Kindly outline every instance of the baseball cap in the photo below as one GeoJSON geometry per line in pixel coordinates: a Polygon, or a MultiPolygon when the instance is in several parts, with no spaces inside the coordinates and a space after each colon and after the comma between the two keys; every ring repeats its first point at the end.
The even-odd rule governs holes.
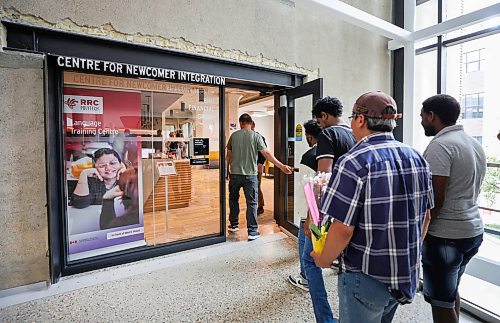
{"type": "Polygon", "coordinates": [[[379,91],[374,92],[369,92],[365,93],[358,98],[355,103],[353,109],[353,114],[362,114],[367,117],[381,119],[397,119],[402,117],[402,114],[397,114],[397,107],[396,103],[393,98],[389,95],[379,91]]]}

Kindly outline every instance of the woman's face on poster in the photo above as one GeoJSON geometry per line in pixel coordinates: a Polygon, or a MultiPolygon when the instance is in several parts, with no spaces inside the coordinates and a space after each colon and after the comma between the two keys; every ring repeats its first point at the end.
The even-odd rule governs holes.
{"type": "Polygon", "coordinates": [[[118,159],[112,154],[109,155],[105,154],[98,158],[99,159],[95,162],[95,166],[97,170],[103,179],[112,179],[117,177],[117,174],[120,169],[121,165],[118,159]]]}

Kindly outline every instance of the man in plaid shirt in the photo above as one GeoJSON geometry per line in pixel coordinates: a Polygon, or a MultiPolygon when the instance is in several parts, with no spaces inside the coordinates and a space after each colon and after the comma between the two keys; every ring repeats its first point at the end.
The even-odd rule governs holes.
{"type": "Polygon", "coordinates": [[[327,267],[339,256],[340,266],[338,281],[340,308],[339,318],[341,322],[391,322],[399,303],[410,303],[415,295],[418,283],[422,242],[430,217],[429,211],[433,206],[433,197],[431,173],[429,166],[420,153],[394,139],[392,132],[396,125],[395,119],[400,117],[394,99],[383,92],[368,92],[359,97],[354,105],[351,125],[357,144],[337,161],[320,210],[332,218],[333,222],[329,230],[324,251],[320,254],[311,253],[318,267],[327,267]]]}

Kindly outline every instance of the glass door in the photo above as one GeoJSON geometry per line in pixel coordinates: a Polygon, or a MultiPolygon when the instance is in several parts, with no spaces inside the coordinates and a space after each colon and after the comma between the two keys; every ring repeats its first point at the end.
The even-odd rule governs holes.
{"type": "Polygon", "coordinates": [[[309,149],[305,136],[303,125],[306,121],[312,119],[311,111],[314,103],[322,97],[322,89],[323,79],[320,78],[292,89],[288,90],[281,97],[279,110],[280,112],[280,122],[281,130],[277,137],[281,144],[280,146],[282,151],[280,155],[287,164],[294,167],[296,171],[290,175],[280,174],[280,180],[276,181],[275,185],[280,185],[280,189],[276,188],[279,193],[278,209],[275,211],[277,223],[286,230],[296,235],[298,234],[298,227],[301,218],[305,218],[307,214],[307,209],[303,187],[306,174],[301,171],[299,167],[302,155],[309,149]]]}

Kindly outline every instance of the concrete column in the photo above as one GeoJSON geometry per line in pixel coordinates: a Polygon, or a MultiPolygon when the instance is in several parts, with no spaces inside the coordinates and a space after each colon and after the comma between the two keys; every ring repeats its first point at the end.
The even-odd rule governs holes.
{"type": "Polygon", "coordinates": [[[2,135],[0,137],[0,150],[2,154],[0,161],[1,176],[0,183],[0,290],[49,280],[48,235],[48,226],[46,206],[46,182],[44,112],[43,77],[43,56],[22,53],[0,52],[0,127],[2,135]]]}

